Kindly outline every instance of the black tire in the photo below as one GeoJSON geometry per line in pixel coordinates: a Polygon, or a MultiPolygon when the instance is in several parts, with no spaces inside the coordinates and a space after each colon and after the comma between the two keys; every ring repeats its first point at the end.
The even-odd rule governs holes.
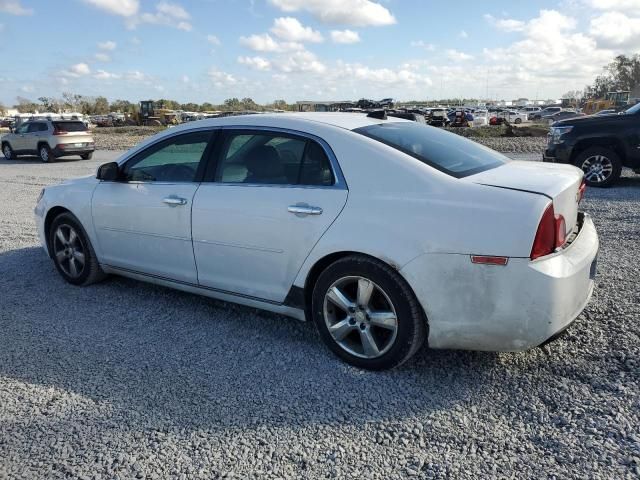
{"type": "Polygon", "coordinates": [[[2,152],[6,160],[13,160],[17,158],[8,142],[4,142],[2,145],[2,152]]]}
{"type": "Polygon", "coordinates": [[[92,159],[93,153],[94,152],[89,152],[91,153],[82,154],[81,157],[84,160],[88,160],[92,159]]]}
{"type": "Polygon", "coordinates": [[[38,146],[38,155],[40,159],[43,163],[49,163],[54,161],[54,157],[52,152],[48,144],[44,143],[39,145],[38,146]]]}
{"type": "MultiPolygon", "coordinates": [[[[372,370],[382,370],[397,367],[406,361],[422,346],[427,334],[427,322],[422,309],[409,285],[396,271],[386,264],[370,257],[358,255],[351,255],[334,262],[321,273],[313,289],[311,311],[312,317],[320,336],[329,349],[346,362],[360,368],[372,370]],[[374,358],[365,358],[350,353],[334,339],[325,320],[325,298],[329,290],[335,283],[354,276],[361,277],[374,283],[383,292],[376,295],[385,295],[395,309],[396,325],[395,337],[389,342],[385,352],[374,358]]],[[[356,335],[357,340],[359,333],[357,326],[347,335],[356,335]]]]}
{"type": "Polygon", "coordinates": [[[574,161],[574,165],[582,169],[585,174],[585,180],[587,185],[591,187],[599,187],[603,188],[610,187],[618,181],[621,175],[622,165],[620,157],[610,148],[596,146],[588,148],[578,154],[574,161]],[[597,165],[599,163],[604,167],[610,167],[598,174],[597,165]],[[596,166],[596,171],[591,170],[594,165],[596,166]]]}
{"type": "Polygon", "coordinates": [[[62,213],[54,219],[47,234],[49,250],[54,261],[56,268],[62,277],[69,283],[74,285],[85,286],[99,281],[105,278],[105,274],[100,267],[94,250],[84,229],[75,216],[70,213],[62,213]],[[56,238],[58,231],[61,227],[63,232],[67,231],[68,226],[75,232],[77,239],[74,243],[76,249],[84,255],[84,263],[81,269],[76,276],[69,274],[69,259],[61,259],[56,253],[57,247],[62,243],[59,238],[56,238]]]}
{"type": "Polygon", "coordinates": [[[520,118],[516,118],[514,122],[516,124],[520,124],[522,123],[522,119],[520,118]]]}

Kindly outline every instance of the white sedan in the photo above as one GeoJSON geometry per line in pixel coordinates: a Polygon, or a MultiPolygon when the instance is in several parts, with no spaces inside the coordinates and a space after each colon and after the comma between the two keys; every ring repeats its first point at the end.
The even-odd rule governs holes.
{"type": "Polygon", "coordinates": [[[528,121],[528,112],[515,111],[506,111],[501,113],[500,116],[508,121],[508,122],[516,124],[520,124],[524,122],[528,121]]]}
{"type": "Polygon", "coordinates": [[[394,118],[375,118],[356,113],[317,113],[228,117],[181,125],[156,135],[121,156],[118,161],[102,165],[96,175],[45,188],[35,209],[39,237],[61,276],[73,285],[87,285],[112,273],[313,321],[329,348],[347,362],[363,368],[380,369],[395,367],[411,357],[426,340],[430,347],[516,352],[540,345],[563,331],[584,310],[593,290],[598,238],[591,218],[577,209],[584,191],[583,172],[570,165],[510,161],[505,156],[444,130],[394,118]]]}

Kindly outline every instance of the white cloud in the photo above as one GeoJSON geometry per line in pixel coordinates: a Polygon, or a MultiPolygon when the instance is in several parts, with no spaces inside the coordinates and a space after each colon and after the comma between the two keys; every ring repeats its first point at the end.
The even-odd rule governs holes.
{"type": "Polygon", "coordinates": [[[599,48],[595,39],[583,33],[576,32],[577,23],[575,19],[554,10],[541,10],[538,16],[528,21],[522,31],[523,38],[506,47],[484,50],[484,57],[489,63],[488,67],[500,84],[521,90],[543,87],[547,91],[563,92],[572,87],[588,84],[602,71],[602,67],[612,59],[614,53],[610,50],[599,48]]]}
{"type": "Polygon", "coordinates": [[[233,86],[238,84],[238,79],[231,74],[221,71],[212,68],[208,74],[215,86],[221,88],[226,87],[233,86]]]}
{"type": "Polygon", "coordinates": [[[182,83],[186,84],[190,83],[190,79],[189,76],[185,75],[183,75],[181,79],[182,81],[182,83]]]}
{"type": "Polygon", "coordinates": [[[137,71],[132,71],[127,73],[125,76],[127,80],[141,82],[147,82],[151,79],[145,74],[141,72],[136,70],[137,71]]]}
{"type": "Polygon", "coordinates": [[[94,56],[95,59],[100,62],[107,62],[111,61],[111,57],[107,54],[103,53],[96,53],[94,56]]]}
{"type": "Polygon", "coordinates": [[[220,40],[219,39],[216,35],[210,34],[208,35],[207,36],[207,41],[211,44],[215,46],[220,46],[221,44],[220,40]]]}
{"type": "Polygon", "coordinates": [[[73,64],[68,70],[62,72],[63,76],[73,77],[75,78],[91,74],[91,70],[88,64],[84,63],[73,64]]]}
{"type": "Polygon", "coordinates": [[[360,42],[361,40],[358,32],[346,29],[347,30],[333,30],[330,32],[331,38],[334,43],[341,44],[351,44],[360,42]]]}
{"type": "Polygon", "coordinates": [[[24,7],[21,2],[21,0],[0,0],[0,12],[15,15],[30,15],[34,13],[33,9],[24,7]]]}
{"type": "Polygon", "coordinates": [[[450,60],[458,62],[459,61],[465,61],[473,59],[473,56],[457,50],[453,49],[448,49],[445,53],[450,60]]]}
{"type": "Polygon", "coordinates": [[[636,0],[588,0],[587,4],[593,8],[598,10],[613,11],[621,11],[633,13],[637,13],[640,8],[640,1],[636,0]]]}
{"type": "Polygon", "coordinates": [[[612,48],[617,49],[621,48],[636,49],[640,48],[640,17],[633,18],[620,12],[608,12],[591,20],[589,33],[597,40],[598,46],[605,48],[612,48]]]}
{"type": "Polygon", "coordinates": [[[116,42],[112,41],[104,41],[106,42],[102,42],[98,43],[98,48],[102,50],[108,51],[112,51],[116,49],[117,45],[116,42]]]}
{"type": "Polygon", "coordinates": [[[274,67],[286,73],[297,73],[308,72],[320,74],[326,72],[326,67],[313,53],[306,50],[300,50],[292,53],[279,59],[277,62],[274,62],[274,67]]]}
{"type": "Polygon", "coordinates": [[[522,21],[514,19],[506,18],[497,18],[489,14],[485,14],[484,17],[486,21],[498,29],[507,32],[519,32],[524,30],[526,24],[522,21]]]}
{"type": "Polygon", "coordinates": [[[396,20],[389,10],[379,3],[369,0],[270,0],[270,3],[283,11],[287,12],[306,11],[312,14],[315,18],[324,23],[358,26],[377,26],[395,24],[396,20]]]}
{"type": "Polygon", "coordinates": [[[435,45],[431,43],[427,43],[422,40],[419,40],[415,41],[411,41],[409,46],[414,47],[423,48],[428,51],[434,51],[436,47],[435,45]]]}
{"type": "Polygon", "coordinates": [[[173,27],[185,31],[192,31],[192,26],[189,21],[191,17],[189,13],[180,5],[166,1],[162,1],[156,5],[156,11],[153,13],[147,12],[143,13],[137,17],[131,19],[127,25],[131,28],[135,28],[138,23],[146,23],[173,27]]]}
{"type": "Polygon", "coordinates": [[[460,39],[461,38],[464,39],[468,38],[469,35],[468,34],[465,30],[461,30],[458,35],[460,39]]]}
{"type": "Polygon", "coordinates": [[[22,85],[24,86],[20,87],[20,90],[25,93],[30,93],[34,92],[35,88],[31,85],[22,85]]]}
{"type": "Polygon", "coordinates": [[[264,58],[259,56],[249,57],[245,57],[241,56],[237,59],[238,63],[248,66],[253,69],[262,71],[266,71],[271,69],[271,62],[264,58]]]}
{"type": "Polygon", "coordinates": [[[101,80],[106,80],[117,79],[121,78],[121,75],[113,73],[108,72],[104,70],[97,70],[95,74],[92,76],[96,79],[101,80]]]}
{"type": "Polygon", "coordinates": [[[276,18],[270,31],[278,37],[286,41],[295,42],[312,42],[316,43],[321,42],[324,40],[320,32],[314,30],[310,27],[303,26],[296,18],[290,17],[283,17],[279,18],[276,18]]]}
{"type": "Polygon", "coordinates": [[[365,81],[378,87],[384,88],[395,87],[412,88],[420,86],[428,86],[432,84],[431,79],[412,70],[381,68],[375,69],[359,64],[342,64],[344,72],[340,75],[357,81],[365,81]]]}
{"type": "Polygon", "coordinates": [[[126,17],[131,17],[137,14],[139,7],[139,0],[83,0],[86,2],[109,13],[126,17]]]}
{"type": "Polygon", "coordinates": [[[305,48],[302,44],[295,42],[279,42],[273,39],[269,34],[265,33],[266,34],[255,34],[248,37],[240,37],[239,42],[242,45],[255,51],[262,52],[280,52],[300,50],[305,48]]]}

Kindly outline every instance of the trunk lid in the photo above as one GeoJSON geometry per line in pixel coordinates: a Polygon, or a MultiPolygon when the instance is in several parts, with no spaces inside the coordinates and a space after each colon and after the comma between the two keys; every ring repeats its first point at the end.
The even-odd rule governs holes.
{"type": "Polygon", "coordinates": [[[512,161],[499,167],[466,177],[461,180],[469,181],[477,184],[521,191],[543,195],[552,200],[555,213],[563,216],[566,223],[566,236],[570,234],[576,226],[578,213],[579,191],[583,176],[583,171],[571,165],[523,161],[512,161]]]}

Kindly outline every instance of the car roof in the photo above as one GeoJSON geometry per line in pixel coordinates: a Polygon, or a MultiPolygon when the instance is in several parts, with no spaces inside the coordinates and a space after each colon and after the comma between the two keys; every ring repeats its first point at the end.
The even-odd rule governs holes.
{"type": "Polygon", "coordinates": [[[397,122],[413,122],[411,121],[392,116],[389,120],[369,117],[364,113],[330,112],[293,113],[257,114],[224,117],[205,119],[187,123],[175,128],[185,127],[185,129],[208,127],[237,125],[242,126],[255,126],[278,127],[282,120],[286,121],[288,128],[297,126],[302,130],[311,123],[329,125],[349,130],[384,123],[388,121],[397,122]]]}

